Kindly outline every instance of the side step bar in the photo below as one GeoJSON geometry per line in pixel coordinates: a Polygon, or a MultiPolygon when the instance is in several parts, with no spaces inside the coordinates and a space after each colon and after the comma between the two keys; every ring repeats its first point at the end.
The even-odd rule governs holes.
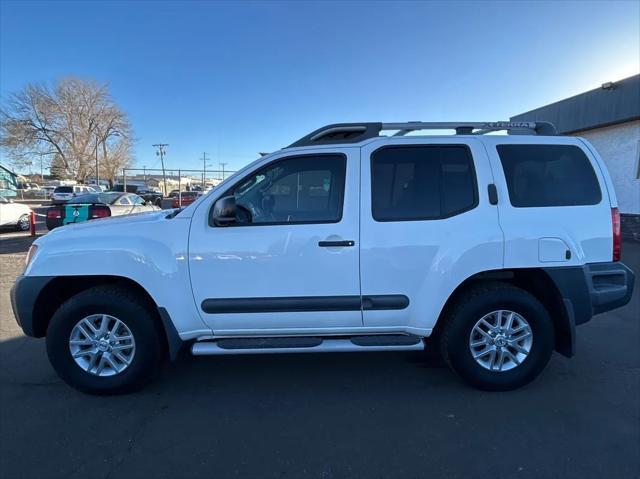
{"type": "Polygon", "coordinates": [[[232,338],[198,342],[193,344],[191,349],[192,355],[222,355],[255,354],[300,353],[333,352],[395,351],[413,351],[426,349],[422,337],[410,335],[372,335],[370,336],[356,336],[349,338],[292,337],[252,338],[232,338]]]}

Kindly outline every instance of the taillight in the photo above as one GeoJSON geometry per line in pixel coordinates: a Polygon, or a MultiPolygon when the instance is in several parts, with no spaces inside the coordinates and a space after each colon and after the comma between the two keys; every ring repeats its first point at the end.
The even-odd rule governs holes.
{"type": "Polygon", "coordinates": [[[97,218],[103,218],[111,216],[111,212],[109,208],[105,206],[95,205],[97,206],[91,206],[89,209],[89,214],[90,218],[94,219],[97,218]]]}
{"type": "Polygon", "coordinates": [[[60,208],[49,208],[47,211],[47,219],[53,220],[56,219],[60,219],[62,214],[62,212],[60,208]]]}
{"type": "Polygon", "coordinates": [[[620,261],[621,257],[621,229],[620,214],[618,208],[612,208],[611,211],[612,221],[613,243],[613,261],[620,261]]]}

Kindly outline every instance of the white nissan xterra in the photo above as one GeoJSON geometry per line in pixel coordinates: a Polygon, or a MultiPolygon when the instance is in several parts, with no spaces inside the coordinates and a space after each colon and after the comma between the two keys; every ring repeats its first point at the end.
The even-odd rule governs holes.
{"type": "Polygon", "coordinates": [[[74,388],[96,394],[127,392],[143,384],[167,357],[174,359],[183,347],[195,355],[422,350],[430,336],[452,369],[470,384],[481,389],[508,390],[527,384],[543,370],[554,349],[567,357],[575,353],[575,328],[595,315],[627,304],[635,283],[633,272],[620,262],[620,223],[615,193],[605,164],[591,145],[581,138],[556,136],[549,123],[410,123],[331,124],[245,167],[195,203],[183,209],[100,220],[62,227],[35,241],[28,254],[26,269],[11,291],[15,318],[27,335],[46,338],[48,356],[57,373],[74,388]],[[416,131],[454,129],[455,136],[418,136],[416,131]],[[485,135],[503,129],[510,135],[485,135]]]}

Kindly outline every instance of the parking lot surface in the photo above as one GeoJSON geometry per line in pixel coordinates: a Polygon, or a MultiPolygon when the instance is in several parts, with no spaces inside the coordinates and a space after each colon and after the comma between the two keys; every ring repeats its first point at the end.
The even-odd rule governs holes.
{"type": "MultiPolygon", "coordinates": [[[[23,265],[28,238],[0,239],[0,477],[130,478],[235,477],[324,478],[370,477],[589,478],[640,478],[640,295],[637,280],[634,298],[626,307],[594,318],[591,322],[578,328],[577,356],[570,360],[555,354],[545,372],[533,383],[518,391],[506,393],[479,392],[463,385],[433,353],[389,353],[280,355],[197,358],[186,357],[166,366],[157,380],[139,393],[115,397],[92,397],[76,392],[59,380],[47,361],[44,341],[23,336],[12,315],[8,292],[23,265]]],[[[640,269],[640,243],[624,243],[623,260],[638,273],[640,269]]]]}

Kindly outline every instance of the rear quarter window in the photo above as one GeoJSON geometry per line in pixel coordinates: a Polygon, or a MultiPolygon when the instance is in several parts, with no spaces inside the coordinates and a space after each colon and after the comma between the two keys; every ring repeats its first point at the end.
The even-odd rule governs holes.
{"type": "Polygon", "coordinates": [[[515,207],[542,207],[565,206],[594,205],[600,203],[602,197],[600,187],[591,163],[585,154],[579,147],[572,145],[533,145],[511,144],[509,145],[497,145],[497,149],[505,176],[511,205],[515,207]]]}

